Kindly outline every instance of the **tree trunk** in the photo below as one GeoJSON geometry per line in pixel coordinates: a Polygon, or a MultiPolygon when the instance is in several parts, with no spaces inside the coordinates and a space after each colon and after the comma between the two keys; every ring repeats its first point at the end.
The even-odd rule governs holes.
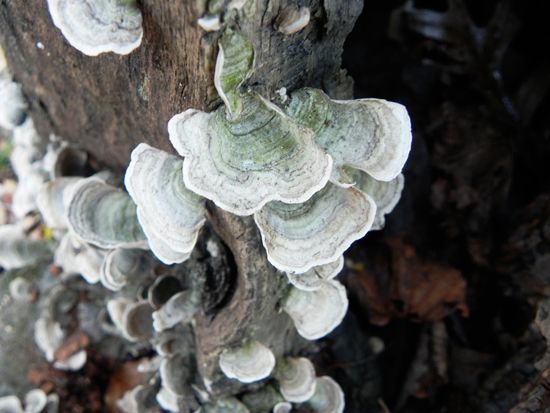
{"type": "MultiPolygon", "coordinates": [[[[197,19],[207,11],[206,1],[185,1],[143,0],[140,5],[143,15],[144,38],[141,46],[127,57],[109,53],[91,58],[72,48],[53,24],[44,0],[15,1],[0,0],[0,42],[6,53],[10,69],[16,80],[21,83],[37,130],[45,136],[52,133],[81,147],[90,153],[100,165],[122,173],[128,163],[131,150],[141,141],[173,153],[166,131],[167,122],[174,114],[190,108],[212,111],[220,102],[213,85],[213,74],[218,40],[223,31],[207,32],[198,26],[197,19]]],[[[362,0],[306,0],[299,3],[311,9],[311,21],[302,31],[286,36],[276,29],[278,17],[297,2],[286,0],[249,0],[244,12],[224,12],[224,26],[236,29],[253,42],[255,51],[254,73],[245,85],[270,99],[281,86],[291,90],[304,86],[320,87],[334,98],[351,98],[352,82],[340,67],[343,44],[362,8],[362,0]]],[[[196,325],[199,367],[204,378],[212,382],[213,391],[220,394],[237,391],[220,373],[217,362],[220,351],[252,335],[269,346],[276,356],[295,353],[303,343],[297,339],[290,319],[277,308],[287,286],[283,276],[268,264],[258,232],[251,219],[237,218],[209,204],[209,215],[214,228],[231,250],[239,272],[231,299],[216,315],[199,315],[196,325]]]]}

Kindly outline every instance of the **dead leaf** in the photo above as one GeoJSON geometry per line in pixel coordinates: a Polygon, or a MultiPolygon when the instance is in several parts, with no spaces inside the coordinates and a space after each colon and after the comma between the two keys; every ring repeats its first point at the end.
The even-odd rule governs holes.
{"type": "Polygon", "coordinates": [[[393,238],[386,241],[386,250],[387,254],[383,253],[376,259],[367,263],[364,270],[356,273],[349,280],[351,292],[357,294],[360,301],[368,310],[370,322],[379,325],[386,325],[393,317],[405,318],[415,321],[439,321],[458,309],[464,316],[468,316],[468,307],[465,302],[466,282],[457,269],[438,263],[421,259],[417,255],[414,247],[405,243],[401,238],[393,238]]]}

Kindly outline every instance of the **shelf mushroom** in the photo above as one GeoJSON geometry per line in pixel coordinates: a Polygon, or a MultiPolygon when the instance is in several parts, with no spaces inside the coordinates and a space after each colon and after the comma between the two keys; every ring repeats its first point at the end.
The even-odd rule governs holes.
{"type": "Polygon", "coordinates": [[[341,167],[349,166],[362,170],[379,181],[389,181],[397,177],[401,171],[410,151],[412,137],[410,120],[406,108],[400,104],[379,99],[362,99],[343,101],[332,100],[319,89],[304,88],[294,92],[285,108],[286,113],[301,124],[315,131],[316,142],[332,156],[334,163],[333,180],[342,181],[341,167]]]}
{"type": "Polygon", "coordinates": [[[284,311],[291,317],[298,332],[301,336],[309,340],[315,340],[325,336],[340,324],[346,314],[348,306],[348,301],[346,291],[343,285],[335,280],[328,280],[318,289],[314,291],[305,291],[291,287],[288,295],[284,301],[283,306],[284,311]]]}
{"type": "Polygon", "coordinates": [[[327,184],[333,161],[315,142],[313,132],[299,125],[272,103],[256,95],[240,92],[239,88],[252,68],[253,53],[250,43],[234,33],[221,40],[215,76],[215,85],[225,105],[210,114],[191,109],[174,116],[167,124],[171,143],[183,158],[183,177],[186,187],[194,192],[211,200],[221,208],[237,215],[246,216],[260,210],[267,202],[276,200],[291,203],[304,202],[327,184]]]}
{"type": "Polygon", "coordinates": [[[400,174],[395,178],[389,181],[378,181],[366,173],[357,169],[346,167],[343,172],[347,178],[347,182],[352,182],[356,188],[372,197],[377,207],[376,215],[371,230],[378,230],[383,228],[385,223],[385,215],[389,214],[395,207],[400,200],[402,191],[404,187],[404,175],[400,174]]]}
{"type": "Polygon", "coordinates": [[[258,341],[252,340],[245,343],[240,347],[233,349],[226,349],[220,354],[219,364],[222,371],[227,377],[236,379],[243,383],[252,383],[264,379],[270,375],[275,365],[275,358],[272,351],[258,341]]]}
{"type": "Polygon", "coordinates": [[[297,403],[305,402],[311,398],[315,392],[316,380],[315,370],[313,365],[309,359],[302,357],[298,358],[287,358],[280,361],[276,366],[275,375],[280,387],[280,392],[286,401],[297,403]]]}
{"type": "Polygon", "coordinates": [[[48,0],[48,6],[53,22],[61,31],[63,35],[72,46],[88,56],[96,56],[101,53],[110,52],[123,55],[128,54],[140,45],[143,37],[142,18],[141,13],[136,4],[135,0],[48,0]]]}
{"type": "Polygon", "coordinates": [[[328,376],[323,376],[316,379],[316,389],[314,395],[307,403],[316,413],[343,413],[345,405],[345,401],[343,392],[338,383],[328,376]]]}
{"type": "Polygon", "coordinates": [[[142,143],[132,151],[131,160],[125,175],[125,186],[137,206],[137,216],[154,254],[165,264],[179,263],[185,261],[194,247],[200,230],[205,222],[205,216],[204,199],[187,189],[184,184],[182,176],[182,160],[177,157],[142,143]]]}
{"type": "Polygon", "coordinates": [[[119,189],[108,184],[95,177],[90,177],[82,180],[73,187],[67,201],[66,211],[69,227],[72,233],[83,241],[104,249],[125,248],[133,248],[148,249],[149,245],[137,218],[136,206],[128,194],[119,189]]]}
{"type": "Polygon", "coordinates": [[[278,269],[288,272],[303,273],[314,267],[335,262],[354,241],[364,236],[372,226],[376,209],[374,201],[367,195],[353,188],[344,188],[330,183],[304,204],[287,204],[280,202],[271,202],[254,216],[256,223],[260,230],[263,244],[266,250],[269,261],[278,269]]]}

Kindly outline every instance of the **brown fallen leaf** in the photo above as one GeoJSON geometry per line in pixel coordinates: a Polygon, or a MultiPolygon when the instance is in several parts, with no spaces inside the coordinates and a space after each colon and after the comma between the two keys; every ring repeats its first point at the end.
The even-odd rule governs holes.
{"type": "Polygon", "coordinates": [[[105,402],[108,412],[113,413],[120,413],[116,403],[120,399],[121,399],[126,392],[141,384],[146,380],[146,376],[138,371],[138,367],[142,360],[136,360],[122,363],[113,373],[110,379],[105,395],[105,402]]]}
{"type": "Polygon", "coordinates": [[[79,351],[87,347],[90,341],[87,335],[81,331],[76,331],[68,337],[60,347],[55,351],[54,356],[57,361],[65,361],[75,354],[79,351]]]}
{"type": "Polygon", "coordinates": [[[460,311],[464,316],[468,316],[468,307],[465,301],[466,283],[460,272],[454,268],[418,257],[414,247],[406,243],[401,238],[392,238],[387,240],[375,257],[366,264],[364,269],[351,276],[348,281],[351,293],[356,294],[363,307],[368,309],[369,317],[372,324],[385,325],[393,318],[405,318],[415,321],[438,321],[455,311],[460,311]]]}

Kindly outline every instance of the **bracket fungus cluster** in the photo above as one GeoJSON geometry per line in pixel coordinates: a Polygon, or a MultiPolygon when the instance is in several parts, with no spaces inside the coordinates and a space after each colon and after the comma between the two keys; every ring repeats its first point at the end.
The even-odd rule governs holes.
{"type": "MultiPolygon", "coordinates": [[[[248,221],[257,227],[268,260],[288,280],[275,303],[285,322],[307,340],[318,340],[338,327],[349,308],[345,287],[335,278],[344,266],[343,252],[370,230],[383,228],[384,218],[397,204],[404,184],[402,170],[411,146],[410,121],[404,106],[378,99],[334,101],[319,89],[298,89],[276,103],[244,86],[254,67],[254,50],[250,41],[228,28],[220,39],[214,84],[223,104],[211,113],[188,109],[172,117],[168,124],[169,139],[181,158],[142,143],[133,150],[124,178],[125,192],[111,173],[65,175],[60,164],[68,159],[82,165],[88,160],[82,152],[54,139],[46,143],[38,136],[30,119],[25,122],[25,105],[18,85],[0,83],[12,95],[8,112],[0,104],[0,121],[14,129],[12,164],[21,181],[32,182],[32,187],[20,191],[25,200],[15,216],[19,219],[29,214],[39,214],[50,237],[34,240],[16,224],[0,227],[0,266],[17,269],[48,257],[61,268],[63,283],[47,289],[41,302],[44,308],[34,324],[34,339],[54,368],[78,370],[88,360],[84,348],[60,358],[58,354],[81,314],[80,325],[90,325],[91,337],[115,336],[126,353],[136,354],[148,348],[157,354],[139,366],[146,379],[125,394],[117,404],[125,412],[154,412],[161,408],[173,412],[290,412],[295,405],[304,405],[317,413],[342,413],[345,399],[339,385],[329,377],[318,377],[310,359],[286,355],[269,348],[269,341],[252,329],[244,340],[231,340],[225,348],[216,349],[218,376],[246,392],[240,396],[217,394],[209,377],[201,377],[201,360],[196,360],[195,317],[205,313],[205,259],[193,259],[195,246],[202,243],[200,252],[216,258],[223,247],[219,240],[200,241],[207,215],[208,202],[235,215],[254,218],[248,221]],[[75,274],[83,276],[90,297],[97,287],[109,292],[93,302],[81,303],[81,296],[69,288],[75,274]],[[152,255],[165,265],[178,264],[179,271],[158,266],[152,255]]],[[[139,45],[142,37],[141,14],[132,0],[47,0],[53,20],[74,47],[91,56],[110,51],[124,55],[139,45]]],[[[279,30],[289,36],[309,24],[310,10],[303,8],[279,22],[279,30]]],[[[14,300],[34,300],[32,286],[20,279],[9,287],[14,300]]],[[[206,30],[218,30],[221,22],[215,12],[198,23],[206,30]]],[[[20,399],[3,397],[0,403],[10,403],[21,411],[20,399]]],[[[232,2],[237,9],[246,2],[232,2]]]]}
{"type": "Polygon", "coordinates": [[[101,53],[112,52],[123,55],[128,54],[140,45],[143,37],[142,20],[141,12],[137,7],[135,0],[48,0],[48,6],[53,22],[61,31],[63,35],[71,45],[83,53],[90,56],[96,56],[101,53]]]}

